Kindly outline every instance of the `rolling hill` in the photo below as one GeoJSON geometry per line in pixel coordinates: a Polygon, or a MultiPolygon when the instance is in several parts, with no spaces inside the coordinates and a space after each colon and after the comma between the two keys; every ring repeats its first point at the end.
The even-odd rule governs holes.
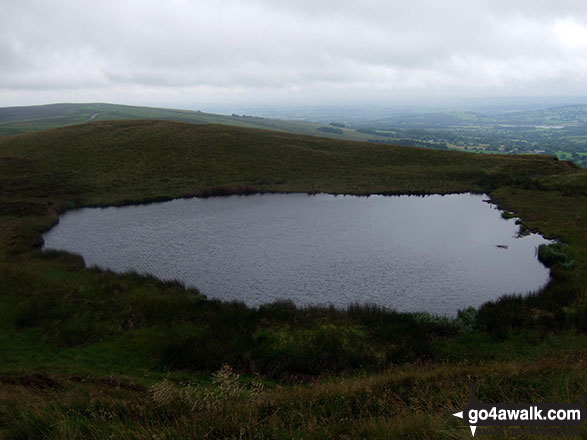
{"type": "Polygon", "coordinates": [[[145,119],[156,120],[166,120],[198,124],[221,124],[242,127],[257,128],[349,140],[365,141],[369,139],[386,140],[382,137],[369,135],[346,128],[334,128],[325,124],[303,121],[283,120],[242,115],[221,115],[197,111],[131,106],[101,103],[77,104],[60,103],[48,105],[0,108],[0,136],[4,136],[96,121],[145,119]]]}

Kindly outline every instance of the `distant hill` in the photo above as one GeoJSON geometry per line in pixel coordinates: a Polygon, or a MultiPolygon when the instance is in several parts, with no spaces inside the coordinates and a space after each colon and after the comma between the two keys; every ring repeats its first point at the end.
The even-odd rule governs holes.
{"type": "Polygon", "coordinates": [[[350,140],[366,141],[372,138],[376,140],[385,140],[381,137],[357,132],[351,129],[345,128],[324,131],[324,124],[305,121],[295,121],[264,118],[246,115],[223,115],[194,111],[162,108],[142,107],[102,103],[74,104],[61,103],[48,105],[0,108],[0,136],[6,136],[96,121],[119,120],[135,120],[140,119],[176,121],[197,124],[217,124],[282,131],[299,134],[303,134],[350,140]]]}

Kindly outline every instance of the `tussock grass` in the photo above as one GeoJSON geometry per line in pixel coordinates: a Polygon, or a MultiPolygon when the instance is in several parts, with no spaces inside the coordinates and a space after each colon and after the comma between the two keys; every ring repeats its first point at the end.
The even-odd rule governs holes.
{"type": "MultiPolygon", "coordinates": [[[[557,359],[550,359],[532,363],[514,362],[489,363],[481,366],[413,365],[384,371],[380,374],[331,379],[303,386],[266,386],[257,379],[246,381],[226,365],[212,375],[212,381],[207,384],[197,384],[167,379],[157,381],[146,388],[127,383],[79,383],[69,378],[61,378],[63,387],[39,389],[32,385],[9,384],[3,387],[0,396],[0,426],[6,439],[31,438],[78,438],[96,439],[108,436],[145,439],[156,438],[190,439],[197,438],[241,438],[262,439],[285,438],[411,438],[416,439],[469,438],[468,428],[450,415],[466,406],[470,398],[468,384],[471,377],[477,380],[477,397],[484,402],[525,401],[542,402],[577,401],[586,390],[581,363],[585,356],[562,365],[557,359]]],[[[514,438],[537,438],[520,431],[514,438]]]]}
{"type": "Polygon", "coordinates": [[[568,270],[575,267],[577,263],[568,255],[568,246],[562,243],[556,243],[548,245],[540,245],[538,249],[538,259],[547,267],[551,267],[558,263],[562,269],[568,270]]]}

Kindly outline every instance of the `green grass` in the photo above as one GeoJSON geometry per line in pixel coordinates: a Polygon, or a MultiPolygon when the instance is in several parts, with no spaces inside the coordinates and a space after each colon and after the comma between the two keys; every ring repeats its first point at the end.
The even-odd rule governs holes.
{"type": "MultiPolygon", "coordinates": [[[[463,408],[468,399],[468,381],[476,380],[480,398],[489,401],[574,401],[587,390],[586,356],[587,308],[587,173],[572,164],[543,156],[481,155],[335,140],[231,126],[155,121],[100,121],[0,139],[0,423],[1,438],[340,438],[469,438],[470,432],[449,414],[463,408]],[[553,281],[542,291],[529,296],[511,295],[450,319],[357,305],[344,310],[317,307],[300,309],[285,301],[250,310],[242,304],[207,300],[195,290],[149,277],[85,269],[82,258],[59,252],[42,253],[35,248],[63,210],[79,207],[140,203],[180,197],[275,191],[368,194],[419,194],[487,191],[502,208],[520,215],[526,227],[564,242],[552,264],[553,281]],[[243,376],[237,380],[221,371],[226,363],[243,376]],[[266,388],[254,388],[256,375],[266,388]],[[562,267],[572,259],[574,267],[562,267]]],[[[517,438],[531,438],[522,432],[517,438]]]]}

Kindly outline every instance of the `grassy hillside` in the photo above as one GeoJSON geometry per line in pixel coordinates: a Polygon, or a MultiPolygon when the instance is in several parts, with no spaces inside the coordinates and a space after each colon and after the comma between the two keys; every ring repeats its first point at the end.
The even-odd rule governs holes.
{"type": "Polygon", "coordinates": [[[57,104],[33,106],[0,108],[0,136],[6,136],[95,121],[144,119],[155,120],[167,120],[197,124],[219,124],[242,127],[257,128],[349,140],[366,141],[371,138],[385,140],[381,137],[359,133],[351,129],[345,128],[334,129],[323,124],[314,122],[282,120],[242,115],[235,115],[231,116],[184,110],[120,105],[101,103],[77,104],[64,104],[57,104]]]}
{"type": "Polygon", "coordinates": [[[27,174],[55,178],[70,189],[54,188],[46,182],[39,182],[39,195],[46,196],[48,191],[69,191],[69,197],[84,198],[84,203],[103,204],[156,197],[172,197],[197,194],[212,186],[258,186],[266,190],[293,191],[320,191],[357,193],[388,192],[441,193],[464,191],[481,191],[509,179],[530,184],[541,177],[576,170],[571,164],[540,156],[494,157],[479,157],[466,154],[372,144],[363,144],[280,133],[212,125],[199,126],[163,121],[124,121],[120,122],[98,122],[33,134],[0,139],[0,147],[5,158],[6,170],[14,169],[9,160],[16,160],[24,173],[19,173],[30,189],[36,184],[27,174]]]}
{"type": "MultiPolygon", "coordinates": [[[[0,438],[108,438],[470,438],[468,428],[450,414],[463,409],[469,398],[469,380],[477,382],[478,398],[488,402],[575,401],[587,392],[587,234],[587,173],[569,163],[542,156],[487,156],[343,141],[223,125],[197,125],[166,121],[104,121],[0,138],[0,438]],[[57,214],[74,207],[134,203],[186,196],[205,196],[260,191],[291,191],[366,194],[486,192],[503,207],[521,215],[525,225],[569,244],[550,252],[553,281],[545,290],[529,297],[510,296],[450,319],[421,314],[406,314],[362,305],[340,310],[325,308],[298,309],[290,303],[277,303],[250,310],[242,304],[209,301],[193,289],[147,277],[85,269],[81,258],[63,253],[37,251],[42,232],[55,223],[57,214]]],[[[515,431],[506,438],[538,438],[524,431],[515,431]]]]}

